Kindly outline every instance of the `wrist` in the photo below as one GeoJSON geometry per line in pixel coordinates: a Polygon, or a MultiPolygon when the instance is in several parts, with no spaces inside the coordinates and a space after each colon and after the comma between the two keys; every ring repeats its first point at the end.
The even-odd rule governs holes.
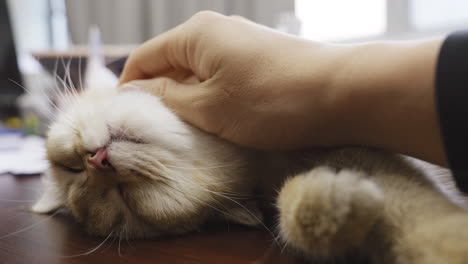
{"type": "Polygon", "coordinates": [[[342,113],[340,121],[347,129],[348,133],[342,135],[342,141],[350,145],[362,145],[381,148],[413,156],[440,164],[444,164],[445,160],[439,131],[438,118],[435,105],[434,83],[436,62],[441,40],[433,40],[422,42],[386,43],[363,44],[346,46],[348,50],[341,58],[342,65],[334,76],[331,88],[338,96],[337,110],[342,113]]]}
{"type": "Polygon", "coordinates": [[[303,125],[303,132],[300,136],[303,145],[314,146],[331,146],[341,144],[342,139],[339,118],[340,110],[338,97],[333,88],[336,70],[341,67],[340,60],[343,50],[341,46],[304,40],[301,40],[294,50],[294,66],[289,68],[289,76],[286,78],[293,81],[287,85],[293,88],[298,96],[293,100],[298,108],[295,112],[303,114],[301,118],[303,125]]]}
{"type": "Polygon", "coordinates": [[[349,119],[348,113],[349,99],[346,90],[350,89],[345,72],[348,71],[347,67],[351,67],[351,63],[349,58],[351,53],[351,46],[347,45],[337,45],[317,42],[303,41],[303,49],[299,48],[297,50],[300,55],[299,63],[296,71],[302,74],[300,78],[294,78],[302,81],[296,86],[303,90],[301,93],[307,109],[303,112],[308,114],[304,118],[306,127],[303,137],[306,145],[315,146],[329,146],[346,145],[350,144],[349,129],[343,119],[349,119]]]}

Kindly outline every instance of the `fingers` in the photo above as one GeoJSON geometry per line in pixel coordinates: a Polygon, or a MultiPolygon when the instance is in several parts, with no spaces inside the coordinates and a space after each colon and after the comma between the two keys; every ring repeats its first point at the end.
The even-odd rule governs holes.
{"type": "Polygon", "coordinates": [[[143,80],[136,80],[126,83],[119,87],[120,91],[142,90],[159,97],[164,103],[167,106],[175,112],[183,119],[193,124],[199,123],[199,118],[196,114],[196,103],[203,99],[206,90],[201,85],[189,83],[181,83],[166,77],[160,77],[156,78],[143,80]]]}
{"type": "Polygon", "coordinates": [[[181,26],[178,26],[146,42],[131,53],[127,60],[120,78],[120,84],[139,79],[144,79],[160,75],[170,71],[174,68],[172,55],[180,52],[175,52],[171,51],[176,47],[171,47],[171,44],[179,42],[177,39],[181,37],[178,33],[181,26]]]}
{"type": "Polygon", "coordinates": [[[214,24],[223,16],[217,13],[209,11],[203,11],[196,14],[186,22],[146,42],[135,50],[128,58],[120,78],[120,84],[134,80],[151,78],[160,76],[175,70],[188,70],[195,73],[198,69],[193,69],[195,63],[192,63],[195,55],[194,48],[199,40],[201,30],[206,30],[207,26],[214,24]]]}

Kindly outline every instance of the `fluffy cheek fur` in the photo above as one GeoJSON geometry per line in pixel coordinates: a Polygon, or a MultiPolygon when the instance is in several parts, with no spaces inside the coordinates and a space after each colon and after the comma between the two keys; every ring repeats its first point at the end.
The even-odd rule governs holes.
{"type": "MultiPolygon", "coordinates": [[[[139,217],[145,222],[153,224],[154,229],[164,233],[181,233],[195,228],[208,218],[228,208],[231,201],[230,194],[245,195],[249,194],[253,185],[246,176],[245,167],[242,157],[241,152],[221,142],[216,143],[218,147],[213,146],[210,138],[200,137],[190,149],[182,148],[170,150],[151,145],[140,145],[127,142],[115,142],[109,145],[109,161],[115,165],[122,183],[126,183],[121,190],[128,207],[137,212],[139,217]]],[[[190,135],[197,135],[197,131],[192,131],[190,135]]],[[[226,213],[232,215],[232,211],[226,213]]]]}
{"type": "Polygon", "coordinates": [[[125,224],[121,221],[124,221],[124,209],[121,205],[117,192],[113,187],[106,190],[94,190],[93,186],[72,186],[69,192],[67,206],[78,221],[84,224],[88,232],[99,235],[107,235],[116,228],[125,224]]]}

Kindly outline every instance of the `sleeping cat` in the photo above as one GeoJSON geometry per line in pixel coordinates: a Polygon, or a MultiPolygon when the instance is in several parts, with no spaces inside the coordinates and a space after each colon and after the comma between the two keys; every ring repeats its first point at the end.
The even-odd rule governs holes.
{"type": "Polygon", "coordinates": [[[279,237],[287,246],[311,258],[330,260],[350,252],[358,252],[365,255],[374,263],[446,263],[457,264],[468,263],[468,213],[447,199],[427,178],[427,171],[411,159],[381,151],[361,148],[319,149],[291,152],[266,152],[241,148],[205,133],[183,122],[154,96],[138,90],[118,91],[113,83],[89,88],[69,101],[49,130],[47,142],[47,156],[51,166],[44,177],[45,187],[43,195],[33,207],[35,213],[49,213],[61,208],[67,208],[89,233],[101,236],[125,234],[135,238],[141,238],[183,233],[195,230],[207,221],[225,219],[251,226],[263,225],[262,202],[276,199],[279,237]]]}

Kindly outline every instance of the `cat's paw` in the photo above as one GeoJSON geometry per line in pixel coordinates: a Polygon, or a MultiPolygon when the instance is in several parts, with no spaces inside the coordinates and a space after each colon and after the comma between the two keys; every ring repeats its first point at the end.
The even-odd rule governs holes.
{"type": "Polygon", "coordinates": [[[321,167],[296,176],[287,180],[280,192],[278,199],[278,204],[280,215],[279,231],[283,241],[294,248],[298,249],[311,256],[318,257],[327,257],[341,254],[360,244],[382,211],[383,205],[383,193],[374,183],[364,177],[362,173],[347,170],[343,170],[337,173],[327,168],[321,167]]]}

